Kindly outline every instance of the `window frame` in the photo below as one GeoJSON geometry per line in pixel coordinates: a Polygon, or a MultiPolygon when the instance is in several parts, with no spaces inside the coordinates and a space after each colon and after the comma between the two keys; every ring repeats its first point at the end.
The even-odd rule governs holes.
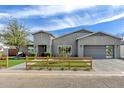
{"type": "Polygon", "coordinates": [[[71,50],[69,54],[71,57],[72,54],[72,45],[58,45],[57,48],[57,52],[59,55],[59,47],[67,46],[71,47],[71,49],[69,50],[71,50]]]}

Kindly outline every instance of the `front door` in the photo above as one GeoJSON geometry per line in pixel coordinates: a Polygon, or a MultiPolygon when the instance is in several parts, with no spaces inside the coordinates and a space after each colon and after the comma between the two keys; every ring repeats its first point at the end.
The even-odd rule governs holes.
{"type": "Polygon", "coordinates": [[[44,56],[44,53],[47,52],[47,45],[38,45],[38,56],[44,56]]]}

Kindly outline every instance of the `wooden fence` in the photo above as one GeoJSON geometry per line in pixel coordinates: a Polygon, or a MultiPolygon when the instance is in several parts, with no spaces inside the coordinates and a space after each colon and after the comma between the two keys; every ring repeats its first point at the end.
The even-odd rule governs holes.
{"type": "Polygon", "coordinates": [[[0,56],[0,68],[3,67],[7,68],[8,66],[8,57],[6,56],[0,56]]]}
{"type": "Polygon", "coordinates": [[[47,69],[56,67],[61,68],[59,67],[64,68],[66,67],[68,69],[75,68],[73,67],[77,68],[81,67],[79,68],[83,67],[82,68],[84,67],[85,69],[86,66],[90,68],[91,70],[92,68],[92,57],[26,57],[26,68],[27,70],[32,68],[33,67],[43,67],[47,68],[47,69]]]}

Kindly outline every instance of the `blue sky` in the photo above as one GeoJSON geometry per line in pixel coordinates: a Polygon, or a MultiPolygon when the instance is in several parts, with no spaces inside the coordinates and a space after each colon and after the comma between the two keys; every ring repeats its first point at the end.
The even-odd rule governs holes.
{"type": "Polygon", "coordinates": [[[10,17],[11,16],[16,18],[22,23],[29,27],[29,28],[31,32],[35,32],[39,30],[43,30],[48,31],[52,33],[57,36],[67,33],[77,30],[81,29],[85,29],[93,31],[101,31],[112,34],[123,33],[124,33],[124,7],[123,5],[119,6],[105,5],[96,5],[91,6],[77,5],[46,5],[36,6],[26,5],[28,6],[18,5],[16,6],[12,5],[6,6],[8,5],[1,5],[0,8],[0,29],[3,29],[7,21],[10,17]]]}

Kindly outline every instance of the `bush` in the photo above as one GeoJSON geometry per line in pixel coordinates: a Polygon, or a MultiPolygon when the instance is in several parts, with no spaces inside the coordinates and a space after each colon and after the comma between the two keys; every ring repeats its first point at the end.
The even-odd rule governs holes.
{"type": "Polygon", "coordinates": [[[52,68],[48,68],[48,70],[52,70],[52,68]]]}
{"type": "Polygon", "coordinates": [[[32,57],[37,56],[35,55],[37,54],[33,53],[28,54],[32,57]]]}
{"type": "Polygon", "coordinates": [[[64,68],[61,68],[61,70],[64,70],[64,68]]]}
{"type": "Polygon", "coordinates": [[[73,68],[73,71],[77,71],[77,68],[73,68]]]}
{"type": "Polygon", "coordinates": [[[89,68],[85,68],[87,69],[84,69],[84,71],[88,71],[92,69],[89,68]]]}
{"type": "Polygon", "coordinates": [[[39,70],[42,70],[44,68],[39,68],[39,70]]]}
{"type": "Polygon", "coordinates": [[[47,52],[45,52],[44,55],[46,57],[50,57],[51,55],[51,53],[47,52]]]}

